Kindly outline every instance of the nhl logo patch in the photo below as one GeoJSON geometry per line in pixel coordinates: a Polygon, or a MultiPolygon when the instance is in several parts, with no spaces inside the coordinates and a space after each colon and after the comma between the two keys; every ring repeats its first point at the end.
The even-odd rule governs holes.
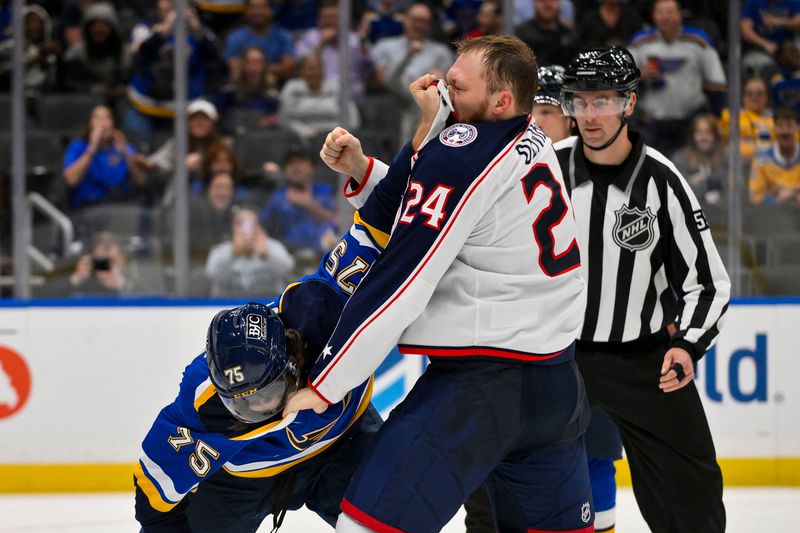
{"type": "Polygon", "coordinates": [[[591,519],[591,506],[589,502],[585,502],[581,507],[581,518],[584,523],[588,523],[591,519]]]}
{"type": "Polygon", "coordinates": [[[616,220],[612,233],[615,243],[622,248],[632,251],[637,251],[646,249],[652,244],[654,237],[653,224],[656,218],[648,206],[644,210],[637,208],[631,208],[624,206],[615,212],[616,220]]]}
{"type": "Polygon", "coordinates": [[[442,144],[452,147],[460,147],[465,146],[473,142],[477,137],[477,130],[473,125],[459,123],[451,126],[442,131],[439,136],[439,139],[442,144]]]}

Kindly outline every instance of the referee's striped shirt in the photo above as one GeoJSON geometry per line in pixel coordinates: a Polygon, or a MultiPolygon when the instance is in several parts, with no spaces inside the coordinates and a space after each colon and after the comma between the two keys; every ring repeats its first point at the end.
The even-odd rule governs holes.
{"type": "Polygon", "coordinates": [[[588,300],[581,340],[592,342],[629,342],[661,331],[673,322],[678,329],[670,344],[684,348],[696,359],[702,356],[716,341],[729,302],[730,282],[716,248],[699,204],[686,182],[671,162],[655,149],[645,146],[638,134],[629,132],[634,150],[620,166],[597,166],[585,158],[580,138],[571,137],[555,144],[559,161],[573,204],[577,221],[583,273],[588,286],[588,300]]]}

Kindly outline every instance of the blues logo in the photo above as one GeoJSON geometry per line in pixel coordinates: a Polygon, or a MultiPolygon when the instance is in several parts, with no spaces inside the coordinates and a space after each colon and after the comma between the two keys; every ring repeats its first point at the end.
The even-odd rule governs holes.
{"type": "Polygon", "coordinates": [[[615,243],[622,248],[632,251],[637,251],[646,249],[652,244],[654,237],[653,224],[656,218],[647,206],[644,210],[637,208],[631,208],[624,206],[615,212],[616,220],[612,233],[615,243]]]}

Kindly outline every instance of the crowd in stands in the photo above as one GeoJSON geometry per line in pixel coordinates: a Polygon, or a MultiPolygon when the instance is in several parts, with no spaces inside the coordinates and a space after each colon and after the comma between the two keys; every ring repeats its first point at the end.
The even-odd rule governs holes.
{"type": "MultiPolygon", "coordinates": [[[[187,11],[189,153],[178,155],[174,136],[173,56],[176,14],[173,0],[28,0],[24,9],[25,91],[29,134],[41,130],[62,142],[58,154],[35,168],[51,172],[49,186],[36,185],[74,220],[83,247],[66,250],[64,242],[50,245],[70,262],[61,271],[66,282],[46,284],[41,293],[148,293],[147,282],[133,283],[132,265],[154,258],[169,262],[177,157],[184,157],[190,180],[190,241],[193,291],[195,295],[240,296],[279,289],[285,280],[310,268],[339,233],[334,176],[315,157],[324,134],[343,121],[362,136],[366,149],[387,160],[416,126],[417,110],[406,89],[410,82],[428,71],[443,77],[455,58],[455,41],[504,32],[503,0],[362,0],[353,2],[350,32],[343,41],[339,35],[339,7],[336,0],[197,0],[187,11]],[[95,212],[109,206],[138,206],[128,224],[106,224],[95,212]],[[340,41],[349,47],[348,79],[340,81],[340,41]],[[343,114],[341,107],[341,88],[351,97],[343,114]]],[[[565,65],[580,47],[620,44],[629,47],[641,71],[640,101],[633,125],[651,145],[672,158],[705,206],[715,206],[725,216],[731,112],[727,107],[727,2],[684,0],[514,0],[514,33],[533,49],[540,65],[565,65]]],[[[800,0],[743,0],[741,29],[744,79],[739,117],[740,150],[750,203],[800,206],[800,154],[797,116],[800,106],[800,0]]],[[[9,92],[14,38],[11,32],[10,0],[0,0],[0,92],[9,92]]]]}

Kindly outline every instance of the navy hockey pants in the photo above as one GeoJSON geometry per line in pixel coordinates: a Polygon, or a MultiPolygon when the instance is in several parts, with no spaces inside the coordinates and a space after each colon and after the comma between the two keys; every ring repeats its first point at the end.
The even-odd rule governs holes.
{"type": "Polygon", "coordinates": [[[341,506],[345,513],[374,531],[424,533],[440,531],[479,484],[487,481],[497,530],[505,533],[565,531],[591,532],[593,517],[584,435],[589,419],[589,410],[581,377],[574,362],[550,366],[500,362],[433,360],[405,400],[395,409],[378,432],[369,451],[352,480],[341,506]]]}

